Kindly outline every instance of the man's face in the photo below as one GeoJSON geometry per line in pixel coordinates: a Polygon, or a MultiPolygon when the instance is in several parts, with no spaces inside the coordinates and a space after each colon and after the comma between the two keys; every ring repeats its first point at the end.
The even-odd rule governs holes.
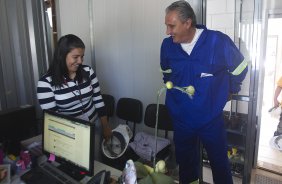
{"type": "Polygon", "coordinates": [[[172,36],[174,44],[175,43],[185,43],[189,41],[189,29],[191,26],[191,19],[186,20],[188,21],[183,22],[179,19],[178,14],[176,11],[170,11],[172,12],[168,12],[165,17],[165,23],[167,27],[166,34],[172,36]]]}

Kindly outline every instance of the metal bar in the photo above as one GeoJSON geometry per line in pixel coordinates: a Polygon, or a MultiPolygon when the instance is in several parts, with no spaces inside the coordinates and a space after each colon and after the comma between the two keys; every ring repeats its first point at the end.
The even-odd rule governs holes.
{"type": "Polygon", "coordinates": [[[93,26],[94,24],[93,5],[93,0],[88,0],[88,5],[89,19],[90,39],[91,59],[91,63],[95,71],[96,67],[94,66],[96,66],[95,57],[94,36],[94,30],[93,26]]]}
{"type": "Polygon", "coordinates": [[[252,101],[251,100],[250,96],[243,95],[239,95],[235,94],[237,95],[232,95],[232,100],[243,101],[248,102],[252,101]]]}

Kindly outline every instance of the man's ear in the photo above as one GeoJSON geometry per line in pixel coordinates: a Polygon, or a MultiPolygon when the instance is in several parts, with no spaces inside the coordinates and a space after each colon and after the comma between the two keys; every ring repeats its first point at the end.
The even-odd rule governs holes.
{"type": "Polygon", "coordinates": [[[188,18],[190,19],[187,19],[185,23],[187,27],[188,30],[192,25],[192,19],[188,18]]]}

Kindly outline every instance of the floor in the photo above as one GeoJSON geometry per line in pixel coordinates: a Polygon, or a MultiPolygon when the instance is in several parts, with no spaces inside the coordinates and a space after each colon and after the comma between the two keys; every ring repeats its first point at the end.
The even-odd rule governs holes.
{"type": "MultiPolygon", "coordinates": [[[[277,127],[280,111],[279,109],[276,110],[270,113],[263,113],[261,123],[260,140],[259,140],[258,163],[257,162],[258,167],[260,167],[270,171],[282,174],[282,151],[279,150],[273,146],[273,143],[271,143],[272,137],[273,139],[273,134],[277,127]]],[[[266,108],[264,111],[268,112],[266,108]]]]}
{"type": "MultiPolygon", "coordinates": [[[[251,177],[251,181],[250,184],[282,184],[282,175],[275,174],[271,172],[266,171],[261,169],[253,169],[251,177]],[[265,179],[264,180],[260,179],[258,180],[257,176],[261,176],[265,179]]],[[[203,176],[204,182],[211,184],[213,184],[212,175],[210,168],[204,167],[203,170],[203,176]]],[[[238,177],[233,177],[233,180],[234,184],[242,184],[242,179],[238,177]]]]}

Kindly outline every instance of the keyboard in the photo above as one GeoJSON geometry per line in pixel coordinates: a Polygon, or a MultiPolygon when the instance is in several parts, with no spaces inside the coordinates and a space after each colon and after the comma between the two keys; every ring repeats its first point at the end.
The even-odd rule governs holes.
{"type": "Polygon", "coordinates": [[[64,184],[79,184],[79,182],[75,180],[57,168],[50,163],[48,162],[44,162],[39,165],[39,168],[43,170],[43,172],[44,172],[52,177],[53,177],[61,183],[64,184]]]}

